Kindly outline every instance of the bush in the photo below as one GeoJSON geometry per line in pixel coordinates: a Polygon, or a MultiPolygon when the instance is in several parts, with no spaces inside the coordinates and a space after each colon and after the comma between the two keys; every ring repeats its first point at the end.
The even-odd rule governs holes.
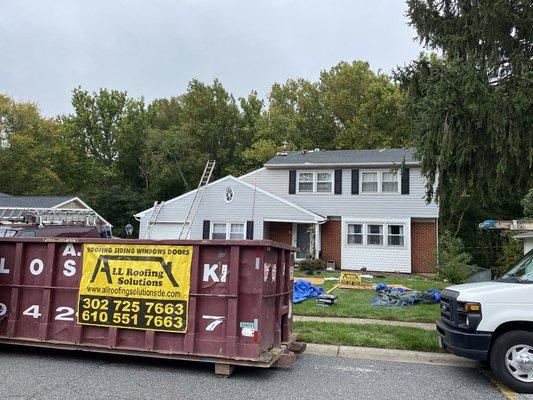
{"type": "Polygon", "coordinates": [[[314,258],[310,258],[299,262],[299,266],[300,270],[304,271],[310,275],[312,275],[315,271],[324,270],[326,265],[326,264],[323,260],[314,258]]]}
{"type": "Polygon", "coordinates": [[[475,266],[471,265],[472,256],[465,251],[463,242],[458,238],[453,236],[447,230],[439,237],[439,246],[437,254],[438,264],[438,269],[437,274],[439,278],[454,284],[460,283],[464,283],[469,276],[474,272],[475,266]]]}
{"type": "Polygon", "coordinates": [[[504,243],[498,258],[496,267],[493,269],[493,273],[497,276],[502,276],[511,269],[523,256],[523,244],[517,240],[512,237],[517,234],[514,232],[510,232],[502,235],[504,238],[504,243]]]}

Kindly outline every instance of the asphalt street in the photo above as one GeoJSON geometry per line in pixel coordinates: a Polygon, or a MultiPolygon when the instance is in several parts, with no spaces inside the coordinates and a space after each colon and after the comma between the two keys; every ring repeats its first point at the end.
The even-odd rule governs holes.
{"type": "Polygon", "coordinates": [[[505,399],[502,395],[478,369],[365,360],[307,355],[302,355],[291,370],[238,368],[230,378],[219,378],[214,375],[213,365],[205,364],[71,352],[0,346],[0,399],[116,399],[195,399],[226,399],[237,400],[263,399],[290,400],[319,399],[466,399],[475,400],[505,399]]]}

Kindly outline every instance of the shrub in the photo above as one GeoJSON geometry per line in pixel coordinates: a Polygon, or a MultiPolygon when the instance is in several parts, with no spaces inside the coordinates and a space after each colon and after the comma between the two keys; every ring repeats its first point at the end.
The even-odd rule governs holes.
{"type": "Polygon", "coordinates": [[[523,256],[523,244],[517,240],[512,237],[517,234],[514,232],[510,232],[502,235],[504,238],[504,242],[496,264],[497,264],[495,268],[493,268],[493,273],[497,276],[501,276],[510,270],[523,256]]]}
{"type": "Polygon", "coordinates": [[[300,270],[304,271],[310,275],[312,275],[315,271],[324,270],[326,265],[324,261],[320,259],[314,258],[310,258],[299,262],[299,266],[300,270]]]}
{"type": "Polygon", "coordinates": [[[523,208],[524,216],[527,218],[533,218],[533,188],[531,188],[523,199],[522,198],[521,204],[523,208]]]}
{"type": "Polygon", "coordinates": [[[474,272],[475,266],[471,265],[472,256],[464,250],[464,245],[460,238],[454,237],[447,230],[439,237],[439,246],[437,254],[438,264],[438,269],[437,273],[439,278],[454,284],[460,283],[464,283],[469,276],[474,272]]]}

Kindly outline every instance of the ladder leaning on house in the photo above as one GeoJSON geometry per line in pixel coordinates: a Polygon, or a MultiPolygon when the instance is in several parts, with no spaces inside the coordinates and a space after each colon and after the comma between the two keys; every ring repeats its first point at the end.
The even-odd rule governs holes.
{"type": "Polygon", "coordinates": [[[163,201],[159,203],[155,201],[147,225],[146,229],[144,233],[144,239],[149,239],[154,228],[157,222],[157,219],[164,205],[164,201],[163,201]]]}
{"type": "Polygon", "coordinates": [[[216,160],[208,160],[205,167],[197,189],[189,209],[186,217],[183,223],[181,231],[178,239],[186,239],[190,232],[193,223],[203,198],[205,190],[205,188],[209,183],[214,169],[216,164],[216,160]]]}

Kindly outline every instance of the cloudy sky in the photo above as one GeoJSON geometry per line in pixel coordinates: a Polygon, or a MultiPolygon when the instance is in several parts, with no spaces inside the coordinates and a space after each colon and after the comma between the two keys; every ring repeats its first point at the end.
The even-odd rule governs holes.
{"type": "Polygon", "coordinates": [[[293,77],[316,79],[320,70],[328,68],[342,60],[367,60],[373,69],[388,72],[416,57],[421,48],[414,39],[416,33],[407,26],[404,0],[104,0],[24,0],[0,2],[0,91],[20,101],[36,101],[46,116],[70,112],[70,92],[76,85],[93,91],[103,87],[125,90],[133,97],[143,96],[148,100],[184,93],[189,79],[195,78],[209,82],[217,77],[235,96],[244,96],[256,89],[261,97],[266,97],[272,84],[293,77]]]}

